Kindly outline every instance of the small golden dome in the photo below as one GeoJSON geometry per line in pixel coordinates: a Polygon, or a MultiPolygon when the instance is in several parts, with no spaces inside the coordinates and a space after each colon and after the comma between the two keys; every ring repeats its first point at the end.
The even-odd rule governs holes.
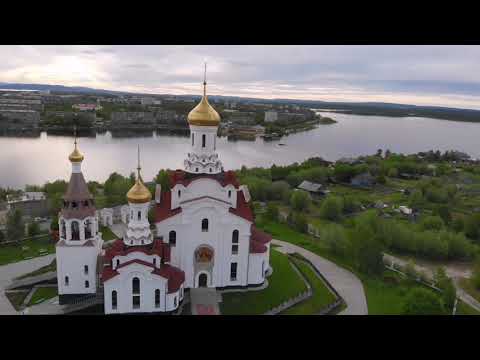
{"type": "Polygon", "coordinates": [[[146,186],[143,183],[140,177],[138,177],[135,183],[132,188],[128,191],[127,196],[127,198],[128,202],[133,203],[146,203],[151,201],[152,196],[150,192],[146,186]]]}
{"type": "Polygon", "coordinates": [[[206,93],[206,82],[204,82],[204,93],[202,98],[199,104],[193,109],[189,113],[187,118],[190,125],[205,126],[218,126],[221,120],[220,116],[214,108],[209,104],[206,93]]]}
{"type": "Polygon", "coordinates": [[[75,141],[75,146],[74,150],[69,156],[69,160],[72,162],[79,162],[83,161],[84,157],[82,153],[78,150],[76,143],[75,141]]]}

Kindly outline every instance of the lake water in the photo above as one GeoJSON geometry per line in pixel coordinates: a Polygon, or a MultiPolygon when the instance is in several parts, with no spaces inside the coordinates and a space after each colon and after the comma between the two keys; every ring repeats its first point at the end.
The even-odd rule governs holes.
{"type": "MultiPolygon", "coordinates": [[[[296,161],[300,162],[309,157],[320,156],[328,160],[335,160],[341,157],[374,154],[378,148],[395,152],[411,153],[433,149],[448,150],[453,149],[466,152],[475,158],[480,158],[480,123],[457,122],[415,117],[402,118],[367,116],[322,112],[322,115],[334,118],[338,123],[331,125],[321,125],[314,130],[292,134],[277,141],[267,142],[259,138],[255,141],[229,141],[224,137],[218,139],[217,144],[218,153],[226,169],[236,169],[242,166],[270,166],[274,164],[289,164],[296,161]]],[[[85,156],[83,171],[87,180],[105,181],[109,174],[115,171],[122,174],[127,175],[136,168],[137,144],[141,145],[142,174],[146,181],[151,181],[160,168],[182,168],[184,159],[190,144],[188,137],[182,136],[155,134],[130,138],[117,138],[108,133],[91,137],[80,137],[79,147],[85,156]]],[[[0,137],[0,187],[22,188],[26,184],[40,184],[57,179],[69,179],[71,167],[67,157],[73,148],[73,137],[42,134],[35,138],[7,137],[0,137]]]]}

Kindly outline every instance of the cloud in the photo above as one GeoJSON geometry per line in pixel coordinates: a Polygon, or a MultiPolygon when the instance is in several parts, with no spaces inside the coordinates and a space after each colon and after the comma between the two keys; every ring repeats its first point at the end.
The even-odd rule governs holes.
{"type": "Polygon", "coordinates": [[[406,102],[414,104],[453,106],[475,108],[480,108],[480,46],[256,46],[145,46],[135,45],[107,46],[103,45],[61,46],[44,46],[0,46],[0,82],[52,83],[70,86],[85,86],[116,90],[175,94],[200,93],[203,76],[203,62],[208,61],[209,92],[214,94],[268,98],[289,98],[336,101],[373,101],[406,102]]]}

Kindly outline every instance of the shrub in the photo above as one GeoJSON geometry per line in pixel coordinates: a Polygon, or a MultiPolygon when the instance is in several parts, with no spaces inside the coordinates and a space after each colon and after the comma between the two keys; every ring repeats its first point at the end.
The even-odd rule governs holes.
{"type": "Polygon", "coordinates": [[[274,205],[273,203],[269,203],[267,206],[266,212],[265,215],[266,218],[273,221],[277,221],[279,217],[279,211],[278,206],[274,205]]]}
{"type": "Polygon", "coordinates": [[[311,203],[311,198],[308,192],[301,190],[297,190],[292,193],[290,200],[290,204],[291,203],[293,209],[297,211],[303,211],[307,210],[311,203]]]}
{"type": "Polygon", "coordinates": [[[445,308],[442,299],[436,294],[429,290],[419,287],[415,287],[408,292],[404,305],[403,312],[406,315],[440,315],[445,314],[445,308]]]}
{"type": "Polygon", "coordinates": [[[440,230],[443,228],[444,224],[443,220],[438,216],[425,216],[421,222],[421,227],[425,230],[440,230]]]}
{"type": "Polygon", "coordinates": [[[340,219],[342,213],[343,207],[343,202],[341,198],[333,196],[328,196],[322,203],[320,210],[320,216],[325,219],[332,221],[336,221],[340,219]]]}

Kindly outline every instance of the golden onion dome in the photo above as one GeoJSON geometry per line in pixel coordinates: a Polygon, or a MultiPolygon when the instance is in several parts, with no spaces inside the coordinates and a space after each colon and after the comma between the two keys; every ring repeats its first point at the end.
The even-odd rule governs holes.
{"type": "Polygon", "coordinates": [[[79,162],[83,161],[84,157],[82,153],[78,150],[76,142],[76,139],[75,142],[75,147],[73,151],[69,156],[69,160],[72,162],[79,162]]]}
{"type": "Polygon", "coordinates": [[[146,203],[151,201],[152,196],[150,192],[146,186],[142,183],[141,177],[138,177],[135,183],[132,188],[128,191],[127,196],[127,198],[128,202],[133,203],[146,203]]]}
{"type": "Polygon", "coordinates": [[[204,82],[204,93],[202,98],[199,104],[193,109],[189,113],[187,118],[190,125],[203,126],[218,126],[221,120],[220,116],[214,108],[209,104],[206,93],[206,82],[204,82]]]}

